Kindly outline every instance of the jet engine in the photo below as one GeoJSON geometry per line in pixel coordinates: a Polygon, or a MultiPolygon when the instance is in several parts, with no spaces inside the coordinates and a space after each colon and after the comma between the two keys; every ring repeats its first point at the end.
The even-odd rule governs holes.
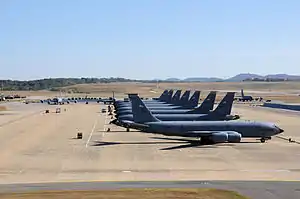
{"type": "Polygon", "coordinates": [[[213,141],[215,143],[222,143],[227,141],[228,139],[228,134],[225,132],[218,132],[220,133],[216,133],[212,134],[210,138],[212,142],[213,141]]]}
{"type": "Polygon", "coordinates": [[[235,143],[237,143],[241,141],[242,135],[240,133],[234,132],[227,132],[228,138],[228,142],[235,143]]]}

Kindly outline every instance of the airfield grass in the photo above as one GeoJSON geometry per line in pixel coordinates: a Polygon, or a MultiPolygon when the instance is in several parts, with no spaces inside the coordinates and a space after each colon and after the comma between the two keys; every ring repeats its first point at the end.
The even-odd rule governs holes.
{"type": "MultiPolygon", "coordinates": [[[[288,102],[300,103],[299,91],[300,89],[300,82],[201,82],[179,83],[158,83],[160,84],[153,83],[127,82],[125,83],[108,83],[86,84],[79,84],[60,88],[64,91],[63,96],[70,97],[82,97],[86,96],[93,97],[107,97],[112,96],[112,91],[114,91],[115,97],[120,98],[127,97],[127,93],[137,92],[141,97],[157,97],[166,89],[176,89],[189,90],[193,91],[197,90],[201,90],[201,99],[211,90],[222,91],[217,96],[217,102],[224,96],[224,92],[231,91],[237,92],[237,95],[240,95],[240,89],[244,89],[246,95],[260,96],[266,98],[266,99],[277,100],[288,102]],[[290,92],[294,94],[287,94],[283,95],[277,92],[290,92]],[[266,92],[269,94],[263,93],[257,93],[253,91],[266,92]],[[72,92],[76,90],[76,94],[72,92]]],[[[5,91],[4,94],[16,94],[28,96],[43,96],[48,97],[59,96],[61,92],[55,92],[44,90],[38,91],[5,91]]]]}
{"type": "Polygon", "coordinates": [[[90,191],[57,191],[37,192],[15,193],[10,194],[8,193],[0,194],[0,198],[7,199],[54,199],[52,198],[59,199],[108,199],[141,199],[139,198],[148,199],[197,199],[250,199],[233,191],[213,189],[205,189],[201,188],[197,189],[156,189],[150,188],[148,189],[126,189],[112,190],[90,191]]]}

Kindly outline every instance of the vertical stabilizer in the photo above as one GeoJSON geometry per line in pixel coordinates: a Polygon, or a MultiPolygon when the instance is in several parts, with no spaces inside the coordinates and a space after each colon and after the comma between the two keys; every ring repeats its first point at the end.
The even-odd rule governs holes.
{"type": "Polygon", "coordinates": [[[171,103],[174,104],[178,104],[179,100],[180,100],[181,90],[177,90],[173,96],[171,100],[171,103]]]}
{"type": "Polygon", "coordinates": [[[230,115],[231,113],[233,103],[235,94],[235,92],[228,92],[222,100],[217,107],[212,113],[220,115],[230,115]]]}
{"type": "Polygon", "coordinates": [[[158,99],[158,100],[163,101],[166,97],[168,93],[168,90],[167,90],[163,91],[163,92],[158,99]]]}
{"type": "Polygon", "coordinates": [[[190,92],[192,91],[188,90],[184,92],[180,99],[178,104],[180,105],[184,105],[188,103],[190,94],[190,92]]]}
{"type": "Polygon", "coordinates": [[[167,95],[165,100],[164,101],[164,102],[169,103],[171,103],[172,97],[174,90],[173,89],[169,90],[169,91],[167,95]]]}
{"type": "Polygon", "coordinates": [[[210,112],[210,110],[213,110],[214,104],[216,97],[216,93],[218,92],[214,91],[211,91],[205,99],[200,106],[195,109],[191,111],[190,112],[190,113],[201,114],[206,114],[210,112]]]}
{"type": "Polygon", "coordinates": [[[186,107],[190,107],[193,108],[197,106],[198,106],[198,104],[200,96],[200,91],[195,91],[194,93],[186,105],[186,107]]]}
{"type": "Polygon", "coordinates": [[[132,108],[133,118],[134,122],[139,123],[143,123],[150,122],[159,121],[157,118],[152,115],[152,114],[141,99],[140,99],[138,95],[132,95],[131,97],[130,95],[131,105],[132,103],[132,108]]]}

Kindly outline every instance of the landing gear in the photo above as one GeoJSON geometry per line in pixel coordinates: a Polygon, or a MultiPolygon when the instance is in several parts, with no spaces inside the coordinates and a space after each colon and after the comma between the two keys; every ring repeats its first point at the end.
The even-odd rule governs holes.
{"type": "Polygon", "coordinates": [[[126,128],[126,132],[129,132],[131,130],[128,128],[126,128]]]}
{"type": "Polygon", "coordinates": [[[265,143],[266,139],[265,141],[265,138],[262,138],[260,139],[261,143],[265,143]]]}

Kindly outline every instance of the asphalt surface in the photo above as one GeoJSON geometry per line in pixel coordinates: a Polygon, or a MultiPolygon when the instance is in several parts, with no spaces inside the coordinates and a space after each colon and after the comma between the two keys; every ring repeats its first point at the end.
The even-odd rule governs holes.
{"type": "Polygon", "coordinates": [[[300,182],[292,181],[284,181],[280,182],[272,181],[155,181],[127,181],[129,182],[124,181],[122,182],[73,182],[51,183],[6,184],[0,185],[0,193],[18,192],[41,191],[47,191],[82,190],[90,191],[95,190],[101,190],[127,188],[213,188],[237,191],[241,194],[249,197],[253,199],[281,199],[285,198],[290,199],[300,199],[300,182]]]}

